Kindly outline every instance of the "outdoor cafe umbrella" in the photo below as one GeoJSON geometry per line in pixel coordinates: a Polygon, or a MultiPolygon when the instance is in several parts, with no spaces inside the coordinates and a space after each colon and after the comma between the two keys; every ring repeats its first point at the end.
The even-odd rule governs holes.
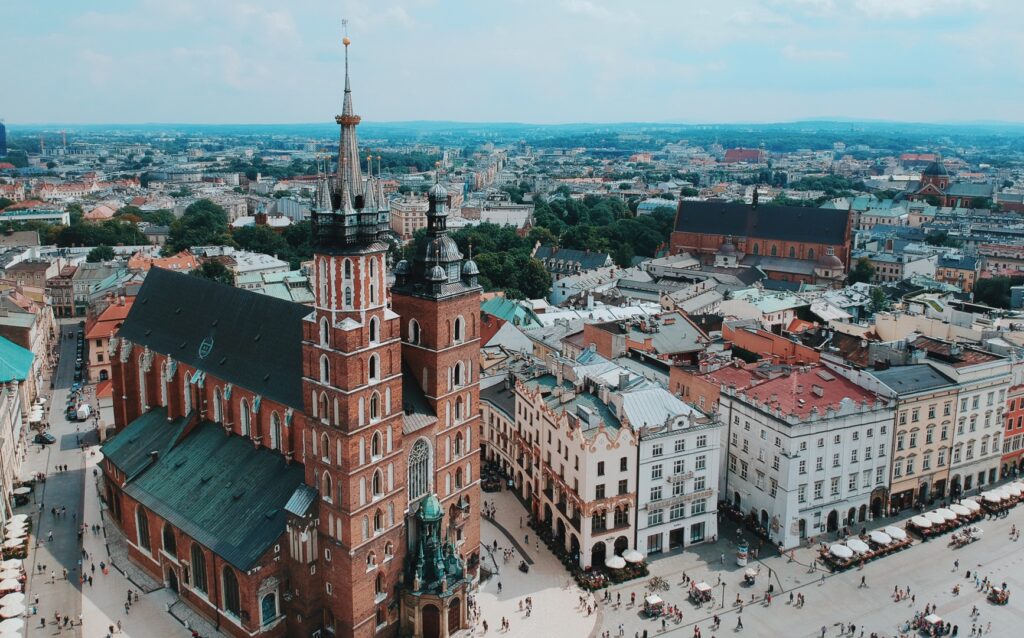
{"type": "Polygon", "coordinates": [[[890,526],[886,526],[882,531],[893,539],[897,541],[901,541],[906,539],[906,532],[902,529],[896,527],[890,526]]]}
{"type": "Polygon", "coordinates": [[[946,521],[945,517],[934,511],[924,513],[923,518],[936,525],[943,525],[946,521]]]}
{"type": "Polygon", "coordinates": [[[860,540],[855,538],[851,538],[846,541],[846,545],[854,552],[858,554],[863,554],[869,552],[870,548],[867,544],[860,540]]]}
{"type": "Polygon", "coordinates": [[[623,551],[622,558],[630,563],[638,563],[643,561],[643,555],[638,551],[634,549],[631,549],[624,552],[623,551]]]}
{"type": "Polygon", "coordinates": [[[21,559],[13,558],[0,562],[0,569],[21,569],[23,565],[23,560],[21,559]]]}
{"type": "Polygon", "coordinates": [[[926,529],[931,527],[932,523],[929,519],[923,516],[915,516],[910,519],[911,523],[919,528],[926,529]]]}
{"type": "Polygon", "coordinates": [[[24,620],[20,618],[10,618],[0,622],[0,633],[9,633],[20,632],[24,626],[24,620]]]}
{"type": "Polygon", "coordinates": [[[6,579],[0,582],[0,592],[7,591],[21,591],[21,584],[18,580],[14,579],[6,579]]]}
{"type": "Polygon", "coordinates": [[[891,536],[880,530],[870,531],[869,539],[879,545],[888,545],[892,543],[893,538],[892,540],[891,536]]]}
{"type": "Polygon", "coordinates": [[[948,508],[940,508],[936,510],[935,509],[935,513],[943,517],[947,521],[952,521],[956,520],[957,516],[955,512],[948,508]]]}
{"type": "Polygon", "coordinates": [[[0,607],[0,616],[7,618],[12,618],[24,615],[26,611],[24,604],[20,603],[13,603],[11,604],[0,607]]]}
{"type": "Polygon", "coordinates": [[[981,506],[975,501],[971,499],[963,499],[959,504],[972,512],[976,512],[980,510],[981,506]]]}
{"type": "MultiPolygon", "coordinates": [[[[20,570],[16,569],[7,569],[0,571],[0,580],[14,579],[18,579],[21,575],[20,570]]],[[[3,605],[2,601],[0,605],[3,605]]]]}
{"type": "Polygon", "coordinates": [[[829,551],[835,557],[843,559],[850,559],[853,555],[853,551],[847,546],[838,543],[830,546],[829,551]]]}
{"type": "Polygon", "coordinates": [[[13,490],[13,494],[18,495],[26,495],[31,493],[31,488],[27,487],[18,487],[13,490]]]}
{"type": "Polygon", "coordinates": [[[605,561],[605,566],[611,569],[621,569],[625,567],[626,563],[625,559],[620,556],[615,555],[605,561]]]}
{"type": "Polygon", "coordinates": [[[17,548],[23,545],[25,541],[25,537],[18,537],[14,538],[11,538],[5,541],[3,545],[4,548],[11,549],[17,548]]]}
{"type": "Polygon", "coordinates": [[[5,595],[0,599],[0,606],[5,606],[11,604],[19,603],[23,603],[25,599],[25,594],[20,592],[16,592],[5,595]]]}
{"type": "Polygon", "coordinates": [[[971,515],[971,510],[964,506],[960,504],[955,503],[950,505],[948,509],[959,516],[967,516],[971,515]]]}
{"type": "Polygon", "coordinates": [[[18,514],[13,516],[9,519],[9,523],[12,522],[24,522],[28,520],[28,515],[24,514],[18,514]]]}

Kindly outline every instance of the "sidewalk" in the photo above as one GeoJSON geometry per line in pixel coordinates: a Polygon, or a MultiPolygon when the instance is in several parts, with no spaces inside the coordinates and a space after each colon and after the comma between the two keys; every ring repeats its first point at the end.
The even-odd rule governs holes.
{"type": "Polygon", "coordinates": [[[127,546],[119,531],[107,519],[98,495],[97,481],[92,472],[102,458],[96,447],[96,456],[86,456],[86,487],[84,516],[87,524],[102,523],[100,534],[87,533],[84,538],[84,547],[96,569],[93,573],[94,587],[84,586],[82,599],[83,636],[103,636],[121,620],[123,636],[145,638],[156,636],[190,636],[190,631],[184,623],[196,628],[204,638],[222,636],[206,621],[195,614],[169,590],[140,569],[127,561],[127,546]],[[124,604],[129,589],[139,593],[139,601],[132,604],[129,613],[125,613],[124,604]],[[101,561],[108,565],[108,573],[105,577],[98,566],[101,561]]]}

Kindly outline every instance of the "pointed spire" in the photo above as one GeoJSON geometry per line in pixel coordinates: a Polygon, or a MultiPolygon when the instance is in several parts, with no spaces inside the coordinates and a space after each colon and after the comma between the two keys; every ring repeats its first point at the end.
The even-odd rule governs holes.
{"type": "Polygon", "coordinates": [[[344,34],[343,40],[345,60],[345,70],[344,97],[342,115],[346,115],[350,116],[354,114],[351,95],[351,89],[349,75],[348,52],[348,48],[351,42],[347,33],[347,19],[342,19],[344,34]]]}
{"type": "MultiPolygon", "coordinates": [[[[346,34],[342,41],[345,48],[345,84],[343,110],[341,115],[336,116],[335,120],[341,127],[339,142],[337,181],[336,189],[340,196],[341,202],[341,209],[345,215],[355,213],[353,202],[357,196],[363,194],[363,188],[361,172],[361,164],[358,154],[358,143],[356,137],[355,128],[359,123],[361,118],[355,114],[352,105],[351,90],[348,67],[348,51],[351,41],[346,34]]],[[[347,21],[342,22],[347,32],[347,21]]]]}

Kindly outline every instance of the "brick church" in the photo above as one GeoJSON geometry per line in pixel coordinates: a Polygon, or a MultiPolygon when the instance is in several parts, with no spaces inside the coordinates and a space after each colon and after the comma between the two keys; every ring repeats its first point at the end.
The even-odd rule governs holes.
{"type": "Polygon", "coordinates": [[[850,265],[851,221],[849,212],[844,210],[772,205],[759,205],[756,190],[752,204],[717,201],[679,201],[673,230],[670,237],[671,254],[688,253],[709,267],[757,267],[773,280],[841,286],[850,265]]]}
{"type": "Polygon", "coordinates": [[[395,264],[396,284],[389,290],[386,261],[389,208],[379,179],[361,173],[349,78],[348,39],[337,173],[320,178],[311,215],[314,235],[312,308],[162,269],[151,270],[117,336],[110,341],[117,433],[103,447],[103,491],[109,513],[127,537],[130,558],[224,632],[234,636],[410,636],[434,638],[468,627],[468,589],[479,563],[478,353],[479,273],[446,232],[446,190],[437,183],[429,192],[428,241],[413,261],[395,264]]]}

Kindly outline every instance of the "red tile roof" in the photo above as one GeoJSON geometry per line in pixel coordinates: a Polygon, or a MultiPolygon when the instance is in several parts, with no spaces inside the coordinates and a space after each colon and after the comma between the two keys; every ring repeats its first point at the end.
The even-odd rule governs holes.
{"type": "Polygon", "coordinates": [[[764,381],[753,387],[742,390],[742,395],[749,399],[756,399],[760,404],[768,403],[773,409],[778,408],[785,414],[792,414],[802,417],[810,415],[812,408],[817,408],[817,412],[823,415],[828,407],[838,410],[843,399],[848,398],[859,404],[864,401],[873,407],[878,401],[876,395],[821,366],[809,366],[801,368],[795,368],[789,373],[764,381]]]}

